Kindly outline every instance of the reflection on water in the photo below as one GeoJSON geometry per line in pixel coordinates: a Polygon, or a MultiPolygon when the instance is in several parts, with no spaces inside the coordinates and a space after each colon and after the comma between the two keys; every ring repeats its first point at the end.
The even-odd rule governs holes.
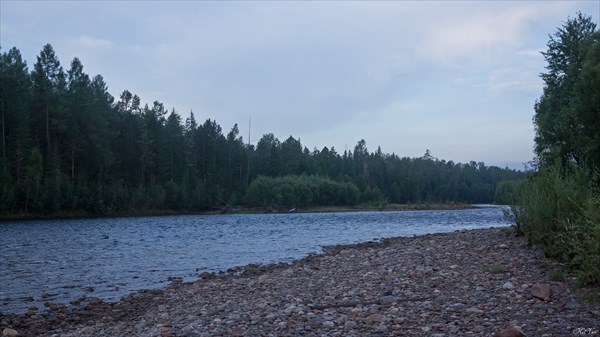
{"type": "Polygon", "coordinates": [[[216,271],[250,263],[263,263],[288,261],[321,251],[323,245],[355,243],[381,238],[500,226],[505,226],[501,207],[440,211],[366,212],[338,213],[233,215],[205,216],[175,216],[35,221],[0,223],[0,312],[23,312],[32,305],[42,307],[42,301],[65,303],[85,295],[115,300],[133,291],[164,287],[168,277],[183,277],[185,281],[193,281],[202,271],[216,271]]]}

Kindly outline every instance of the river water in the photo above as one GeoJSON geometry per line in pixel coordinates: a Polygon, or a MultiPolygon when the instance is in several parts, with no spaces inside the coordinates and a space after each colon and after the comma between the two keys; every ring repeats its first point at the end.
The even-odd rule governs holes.
{"type": "Polygon", "coordinates": [[[238,215],[199,215],[30,221],[0,223],[0,313],[20,313],[32,306],[43,307],[44,300],[62,304],[83,296],[93,296],[108,300],[116,300],[129,293],[140,290],[162,288],[168,285],[168,277],[181,277],[186,281],[197,280],[199,274],[205,271],[218,271],[251,263],[287,262],[320,251],[322,246],[363,242],[375,239],[453,231],[457,230],[506,226],[501,207],[483,207],[466,210],[430,211],[310,213],[238,215]]]}

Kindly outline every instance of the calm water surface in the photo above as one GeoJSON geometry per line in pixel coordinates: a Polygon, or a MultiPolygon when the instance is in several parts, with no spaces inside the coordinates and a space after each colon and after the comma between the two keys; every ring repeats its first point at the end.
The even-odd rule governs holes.
{"type": "Polygon", "coordinates": [[[363,212],[342,213],[176,216],[36,221],[0,223],[0,313],[22,312],[31,306],[43,307],[42,296],[55,303],[65,303],[85,295],[114,301],[135,290],[166,287],[168,277],[183,277],[185,281],[197,280],[200,272],[217,271],[250,263],[265,263],[287,261],[303,257],[310,253],[319,253],[323,245],[356,243],[382,238],[417,235],[467,229],[507,226],[500,207],[442,211],[363,212]]]}

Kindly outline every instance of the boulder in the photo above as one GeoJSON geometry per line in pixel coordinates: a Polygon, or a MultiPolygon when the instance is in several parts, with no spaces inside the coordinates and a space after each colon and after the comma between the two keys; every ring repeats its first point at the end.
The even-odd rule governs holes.
{"type": "Polygon", "coordinates": [[[539,284],[534,284],[531,288],[531,295],[536,298],[543,300],[544,300],[551,297],[552,295],[552,290],[549,284],[543,284],[537,283],[539,284]]]}

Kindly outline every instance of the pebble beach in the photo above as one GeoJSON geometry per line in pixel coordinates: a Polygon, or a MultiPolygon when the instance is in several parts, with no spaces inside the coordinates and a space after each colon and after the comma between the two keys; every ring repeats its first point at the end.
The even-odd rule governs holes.
{"type": "Polygon", "coordinates": [[[383,240],[352,245],[324,247],[324,254],[311,255],[295,262],[269,265],[249,265],[232,269],[222,273],[203,273],[198,281],[187,283],[175,278],[167,289],[142,291],[128,295],[117,302],[106,302],[94,297],[82,298],[66,306],[48,303],[42,308],[32,307],[23,315],[3,314],[0,318],[0,330],[4,336],[330,336],[569,336],[600,335],[600,304],[585,301],[581,298],[590,289],[574,289],[572,280],[567,277],[561,280],[548,276],[549,272],[558,267],[557,263],[546,259],[522,237],[515,236],[508,228],[490,228],[383,240]]]}

